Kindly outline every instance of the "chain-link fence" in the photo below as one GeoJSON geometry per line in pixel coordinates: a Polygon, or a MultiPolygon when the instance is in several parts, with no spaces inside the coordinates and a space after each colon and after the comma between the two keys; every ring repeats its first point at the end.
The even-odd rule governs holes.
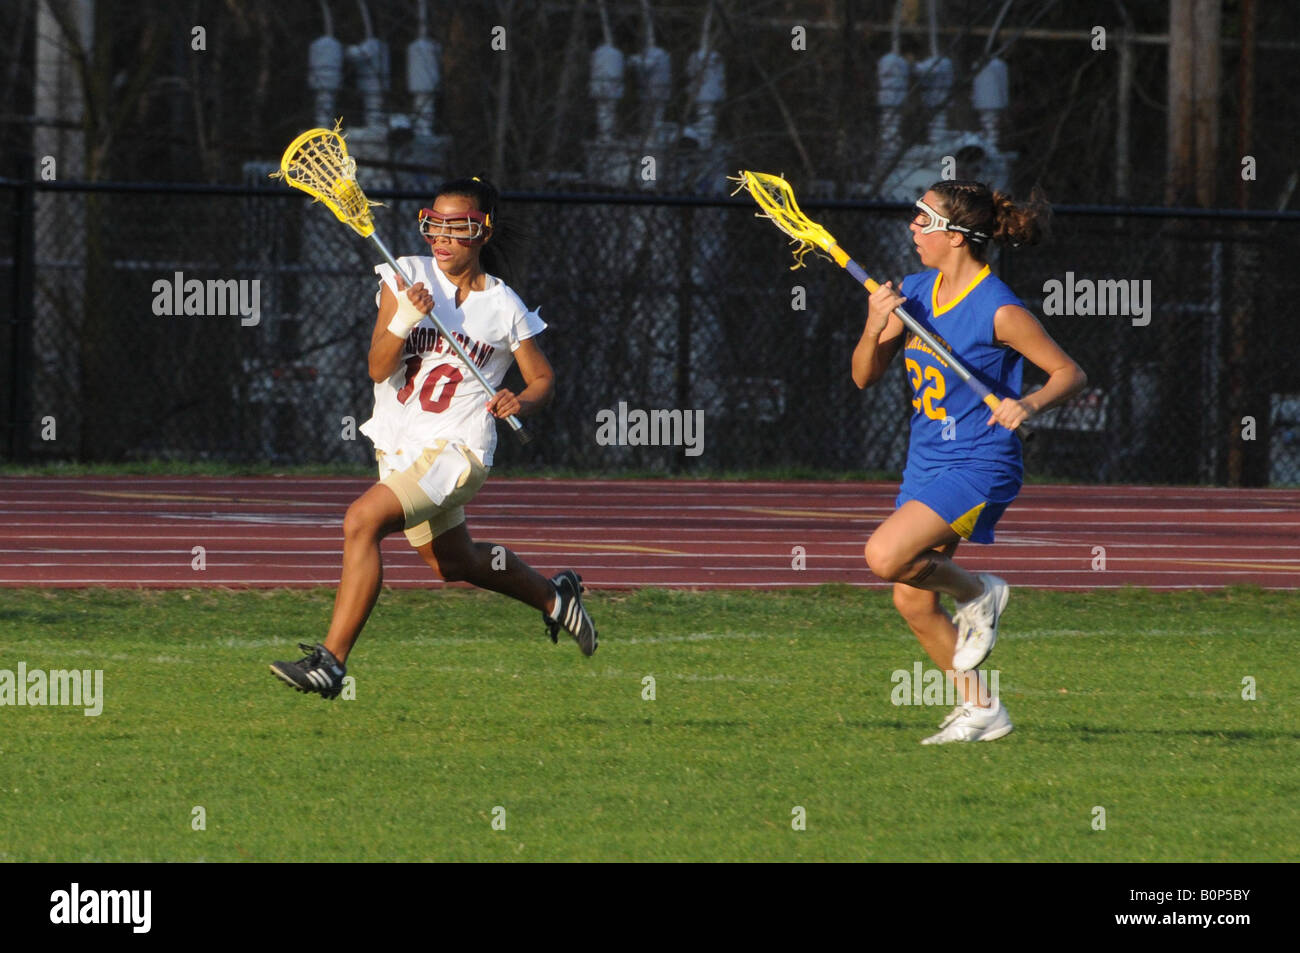
{"type": "MultiPolygon", "coordinates": [[[[374,319],[374,247],[288,190],[187,187],[46,186],[13,182],[0,187],[0,298],[9,310],[0,349],[5,454],[12,460],[120,461],[152,458],[286,463],[367,462],[370,444],[356,429],[372,409],[365,359],[374,319]]],[[[556,401],[528,424],[540,439],[521,449],[503,431],[497,462],[515,469],[574,468],[586,471],[899,470],[904,462],[910,395],[900,366],[864,393],[849,378],[849,361],[865,316],[865,294],[839,269],[819,261],[793,272],[781,235],[745,202],[637,196],[509,195],[502,212],[531,235],[512,255],[511,285],[551,326],[539,341],[558,373],[556,401]],[[599,422],[658,409],[703,421],[703,434],[672,431],[677,446],[605,445],[599,422]]],[[[1037,420],[1025,457],[1029,472],[1087,481],[1283,484],[1300,480],[1300,330],[1283,308],[1289,251],[1295,248],[1300,215],[1205,215],[1058,209],[1051,243],[999,254],[992,264],[1089,375],[1088,390],[1072,403],[1037,420]]],[[[809,202],[805,205],[881,280],[917,269],[904,213],[884,205],[809,202]]],[[[392,195],[377,213],[378,230],[399,255],[424,250],[413,224],[423,196],[392,195]]],[[[1028,387],[1042,378],[1027,368],[1028,387]]]]}

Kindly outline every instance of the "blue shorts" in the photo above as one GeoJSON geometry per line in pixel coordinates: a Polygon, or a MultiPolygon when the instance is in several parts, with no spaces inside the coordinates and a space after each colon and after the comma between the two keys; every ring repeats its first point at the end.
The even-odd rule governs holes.
{"type": "Polygon", "coordinates": [[[916,500],[933,510],[964,540],[986,544],[994,543],[993,529],[1007,507],[1017,497],[1022,481],[1014,475],[1005,472],[963,469],[943,471],[929,480],[906,475],[895,502],[896,508],[910,500],[916,500]]]}

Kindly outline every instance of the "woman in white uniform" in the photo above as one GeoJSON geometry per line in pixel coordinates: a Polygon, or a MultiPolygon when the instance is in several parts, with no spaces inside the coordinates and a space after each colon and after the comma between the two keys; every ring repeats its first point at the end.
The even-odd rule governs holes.
{"type": "Polygon", "coordinates": [[[423,559],[446,581],[462,581],[510,596],[540,610],[553,642],[562,628],[572,634],[585,656],[597,648],[597,633],[582,603],[580,577],[569,569],[548,580],[502,546],[474,541],[466,528],[463,506],[478,493],[490,468],[496,441],[495,418],[526,417],[548,405],[553,393],[555,373],[535,338],[547,326],[504,282],[486,271],[485,264],[497,269],[492,241],[497,215],[497,189],[476,177],[448,182],[439,190],[433,206],[420,212],[420,231],[430,247],[431,257],[405,257],[398,262],[417,279],[411,288],[386,264],[379,265],[378,315],[369,352],[369,372],[375,383],[375,415],[360,428],[375,444],[380,480],[349,506],[344,522],[343,568],[330,627],[322,644],[299,646],[310,654],[296,662],[273,662],[271,672],[295,688],[333,698],[341,692],[346,660],[376,601],[382,581],[381,540],[400,529],[423,559]],[[487,392],[426,317],[432,311],[497,390],[487,392]],[[518,395],[499,385],[512,363],[517,362],[526,385],[518,395]]]}

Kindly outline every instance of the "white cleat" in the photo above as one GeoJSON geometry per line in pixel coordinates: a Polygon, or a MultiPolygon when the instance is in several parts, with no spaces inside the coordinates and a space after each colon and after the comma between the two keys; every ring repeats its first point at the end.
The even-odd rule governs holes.
{"type": "Polygon", "coordinates": [[[985,661],[995,645],[999,618],[1007,603],[1009,596],[1009,586],[999,577],[981,573],[978,577],[984,585],[984,592],[973,600],[959,604],[953,617],[958,633],[952,664],[955,671],[969,671],[976,668],[985,661]]]}
{"type": "Polygon", "coordinates": [[[979,708],[970,703],[959,706],[952,711],[940,726],[939,732],[922,740],[922,745],[943,744],[953,742],[990,741],[1000,738],[1011,732],[1013,727],[1006,710],[998,699],[994,699],[991,708],[979,708]]]}

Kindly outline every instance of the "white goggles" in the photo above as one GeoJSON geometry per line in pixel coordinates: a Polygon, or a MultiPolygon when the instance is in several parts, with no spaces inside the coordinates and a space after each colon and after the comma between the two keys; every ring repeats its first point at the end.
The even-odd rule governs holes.
{"type": "Polygon", "coordinates": [[[959,225],[953,225],[949,218],[941,215],[922,200],[918,199],[915,203],[915,207],[919,210],[920,214],[913,217],[913,223],[921,225],[921,234],[927,234],[938,231],[953,231],[964,235],[977,242],[987,241],[991,236],[959,225]],[[927,220],[923,223],[916,222],[922,214],[927,220]]]}
{"type": "Polygon", "coordinates": [[[460,213],[453,217],[444,216],[430,209],[421,209],[419,217],[420,233],[427,239],[446,237],[465,244],[473,243],[481,240],[490,226],[490,217],[481,212],[471,211],[460,213]]]}

